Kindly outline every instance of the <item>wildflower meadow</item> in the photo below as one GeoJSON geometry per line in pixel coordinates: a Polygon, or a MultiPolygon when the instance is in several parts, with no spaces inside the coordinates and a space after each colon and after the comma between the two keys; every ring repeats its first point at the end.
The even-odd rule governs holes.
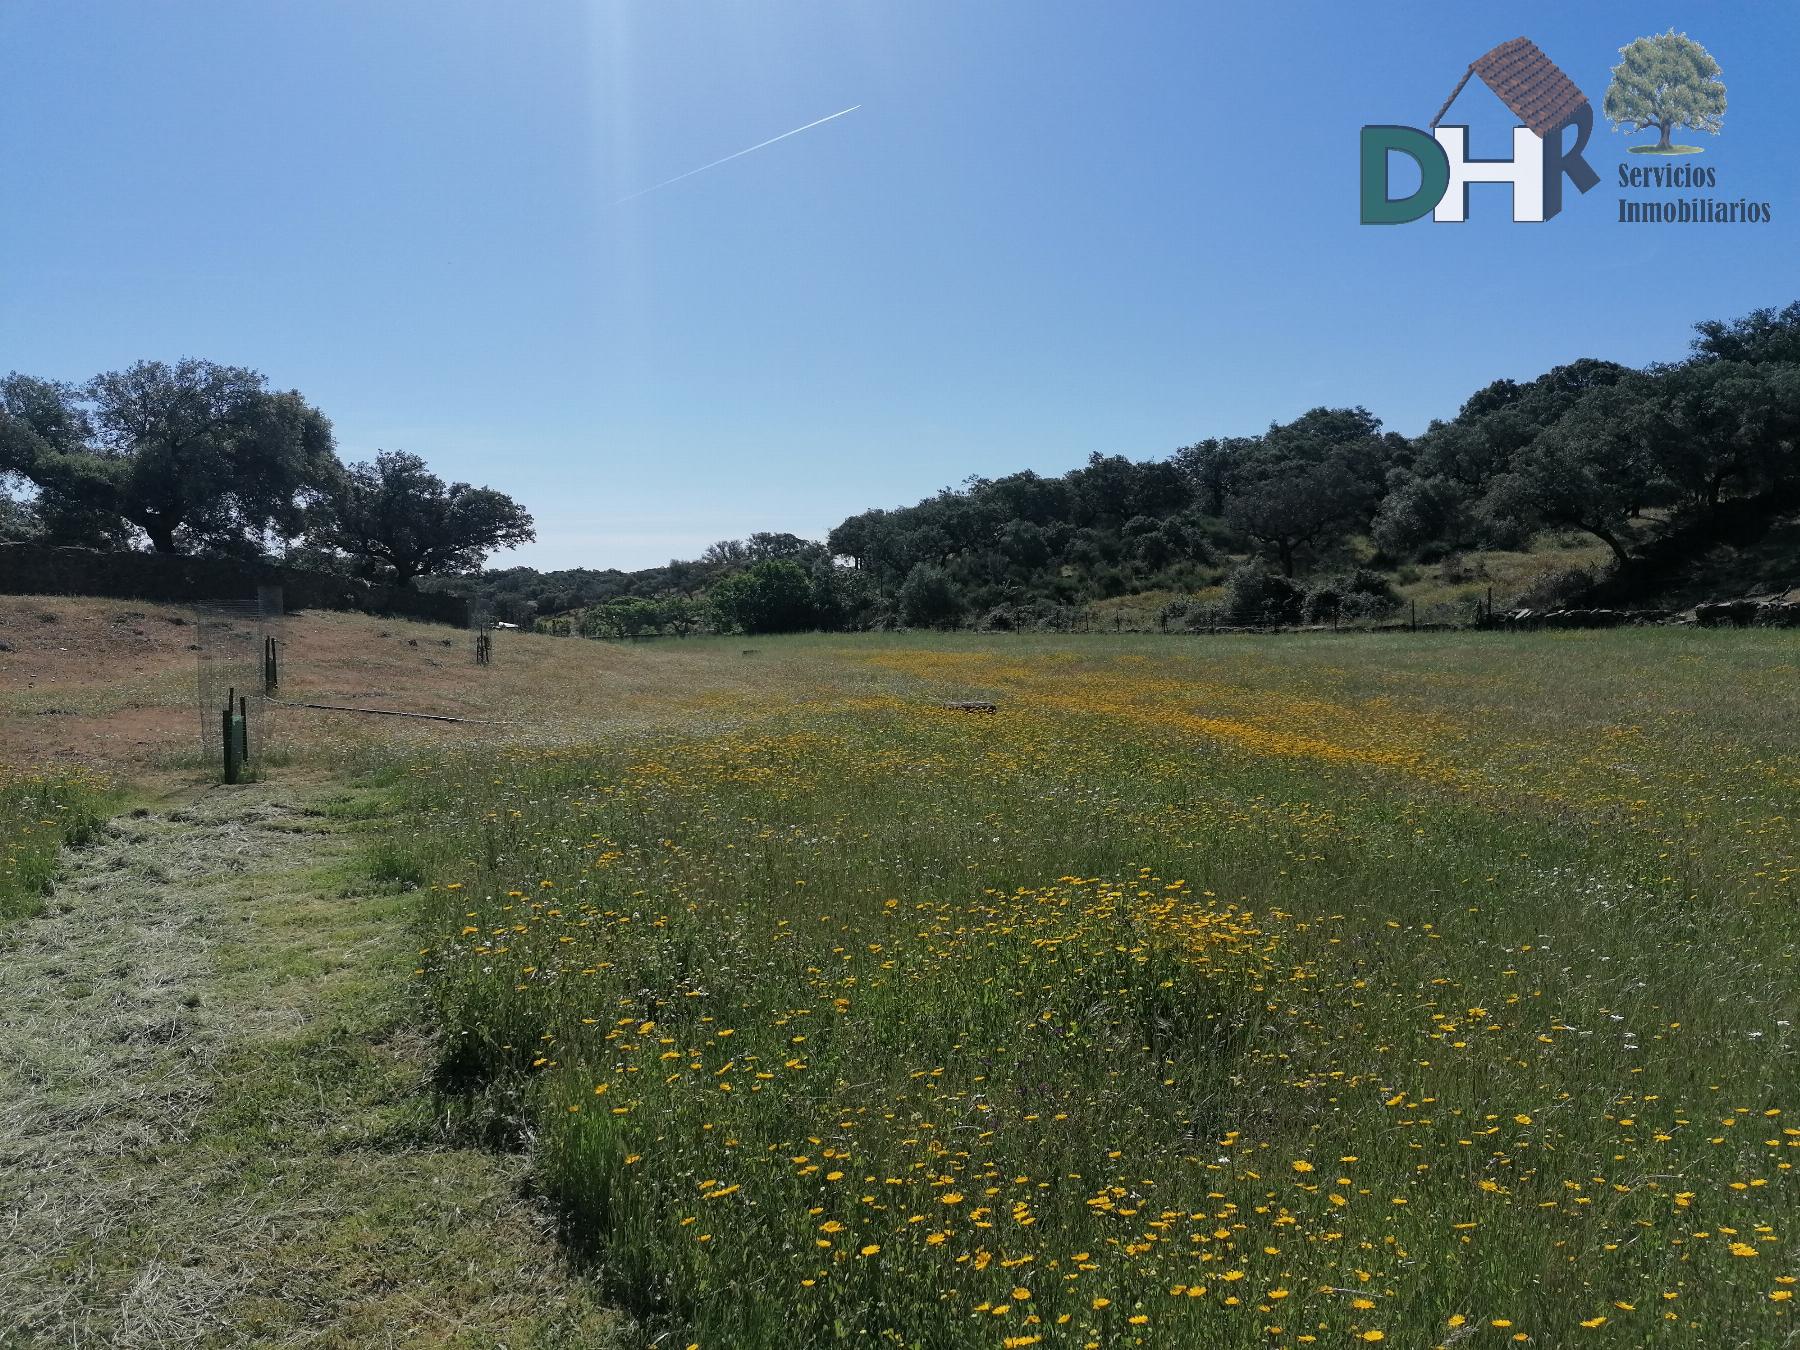
{"type": "Polygon", "coordinates": [[[417,980],[442,1032],[441,1083],[451,1100],[530,1144],[537,1180],[611,1291],[674,1344],[708,1347],[911,1346],[1780,1345],[1795,1337],[1800,897],[1800,643],[1786,634],[1661,632],[1259,639],[793,638],[756,657],[696,642],[695,668],[764,660],[754,679],[689,695],[672,680],[657,709],[587,745],[475,746],[405,758],[382,775],[405,824],[374,847],[380,869],[422,888],[417,980]],[[998,705],[989,716],[944,707],[975,696],[998,705]]]}

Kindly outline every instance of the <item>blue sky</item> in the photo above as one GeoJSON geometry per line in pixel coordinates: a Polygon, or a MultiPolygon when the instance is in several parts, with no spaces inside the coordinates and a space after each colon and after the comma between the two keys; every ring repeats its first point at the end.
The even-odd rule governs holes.
{"type": "MultiPolygon", "coordinates": [[[[194,355],[258,368],[327,411],[347,460],[398,447],[424,454],[441,473],[511,491],[537,514],[540,542],[514,556],[537,566],[648,566],[760,528],[819,536],[847,513],[915,500],[972,473],[1062,472],[1096,451],[1146,457],[1208,435],[1247,433],[1316,405],[1360,403],[1410,433],[1487,381],[1591,354],[1636,363],[1682,353],[1691,322],[1800,296],[1795,136],[1800,10],[1763,4],[1267,5],[1008,3],[547,3],[0,0],[0,367],[73,380],[144,357],[194,355]],[[1512,36],[1531,36],[1598,104],[1622,43],[1673,26],[1703,42],[1720,62],[1731,102],[1720,137],[1700,137],[1721,198],[1770,202],[1769,225],[1619,225],[1615,176],[1627,139],[1599,120],[1589,154],[1602,184],[1546,225],[1512,225],[1503,188],[1478,189],[1467,225],[1359,226],[1355,148],[1362,123],[1426,124],[1471,59],[1512,36]],[[633,201],[620,197],[856,103],[858,111],[633,201]]],[[[1510,116],[1473,82],[1458,105],[1481,154],[1504,155],[1510,116]]]]}

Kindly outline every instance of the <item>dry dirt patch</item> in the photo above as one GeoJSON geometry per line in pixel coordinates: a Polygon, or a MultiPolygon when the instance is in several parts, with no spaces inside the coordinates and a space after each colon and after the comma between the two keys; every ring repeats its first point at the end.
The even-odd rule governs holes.
{"type": "MultiPolygon", "coordinates": [[[[386,744],[437,746],[461,740],[571,741],[681,709],[669,692],[678,688],[695,708],[719,695],[790,700],[794,695],[776,660],[744,660],[733,643],[703,640],[624,644],[506,632],[496,637],[492,666],[475,666],[469,632],[442,625],[352,613],[308,611],[282,621],[281,699],[290,705],[311,702],[377,707],[476,719],[460,728],[281,706],[276,711],[273,745],[285,762],[339,763],[386,744]]],[[[0,597],[0,762],[31,766],[74,762],[140,780],[192,776],[199,744],[194,610],[184,606],[53,596],[0,597]]]]}

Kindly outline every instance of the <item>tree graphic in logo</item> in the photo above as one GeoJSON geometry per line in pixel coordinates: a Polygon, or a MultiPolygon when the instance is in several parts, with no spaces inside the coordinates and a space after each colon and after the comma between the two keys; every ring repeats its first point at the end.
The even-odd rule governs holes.
{"type": "Polygon", "coordinates": [[[1612,80],[1603,101],[1603,112],[1616,129],[1634,133],[1654,128],[1660,133],[1656,145],[1629,146],[1630,153],[1669,155],[1701,153],[1700,146],[1672,144],[1671,133],[1676,126],[1717,135],[1726,109],[1726,92],[1718,64],[1701,44],[1671,30],[1661,35],[1639,38],[1619,50],[1623,61],[1612,70],[1612,80]]]}

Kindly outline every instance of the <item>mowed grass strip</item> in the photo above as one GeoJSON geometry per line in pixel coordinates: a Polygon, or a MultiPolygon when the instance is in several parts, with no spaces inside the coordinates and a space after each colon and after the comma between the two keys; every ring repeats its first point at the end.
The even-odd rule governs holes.
{"type": "Polygon", "coordinates": [[[465,751],[411,761],[392,776],[412,827],[380,845],[384,872],[425,884],[419,971],[444,1030],[444,1082],[501,1108],[536,1140],[540,1180],[619,1294],[686,1344],[777,1347],[869,1340],[912,1346],[1426,1344],[1780,1344],[1792,1334],[1800,1112],[1794,1056],[1797,837],[1796,640],[1789,634],[1628,633],[1222,641],[810,640],[763,644],[811,697],[718,705],[715,729],[655,730],[605,747],[465,751]],[[995,717],[944,711],[949,696],[993,697],[995,717]]]}
{"type": "Polygon", "coordinates": [[[46,913],[5,929],[0,975],[6,1042],[0,1061],[0,1214],[6,1215],[6,1259],[0,1262],[0,1345],[624,1345],[629,1328],[578,1279],[569,1280],[542,1212],[518,1193],[522,1163],[464,1137],[436,1113],[429,1028],[410,983],[409,896],[369,885],[346,861],[357,832],[383,829],[357,800],[288,783],[191,793],[189,802],[123,813],[66,861],[46,913]]]}

